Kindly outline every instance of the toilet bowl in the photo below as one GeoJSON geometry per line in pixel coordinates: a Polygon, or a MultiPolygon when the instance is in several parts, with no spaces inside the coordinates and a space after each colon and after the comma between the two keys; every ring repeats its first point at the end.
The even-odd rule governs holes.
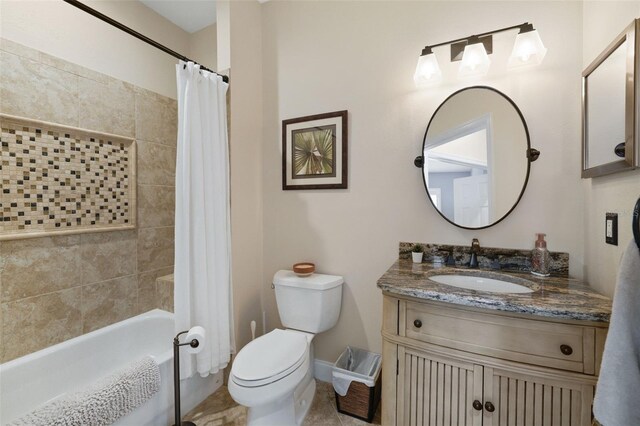
{"type": "Polygon", "coordinates": [[[315,334],[332,328],[337,322],[340,310],[343,278],[339,276],[316,274],[306,277],[299,277],[291,271],[277,271],[273,281],[276,292],[276,299],[281,320],[286,329],[276,329],[254,340],[241,349],[235,358],[230,374],[228,388],[231,397],[240,404],[248,407],[247,422],[248,426],[288,426],[301,425],[311,405],[315,392],[315,381],[313,377],[313,348],[312,341],[315,334]]]}
{"type": "Polygon", "coordinates": [[[271,332],[252,341],[239,352],[233,364],[229,379],[228,390],[236,402],[249,408],[247,421],[249,425],[297,425],[301,424],[311,404],[315,390],[315,383],[312,376],[311,359],[311,341],[314,335],[292,330],[275,329],[271,332]]]}

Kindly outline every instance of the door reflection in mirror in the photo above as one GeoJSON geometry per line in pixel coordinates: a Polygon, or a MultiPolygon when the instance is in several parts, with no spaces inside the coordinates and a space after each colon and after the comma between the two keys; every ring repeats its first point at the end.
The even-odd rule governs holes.
{"type": "Polygon", "coordinates": [[[477,86],[461,90],[447,98],[432,117],[425,135],[423,150],[424,159],[423,178],[432,203],[439,213],[449,221],[461,227],[474,229],[486,227],[499,221],[512,210],[524,190],[529,171],[529,163],[526,154],[529,144],[528,131],[520,112],[510,99],[495,89],[477,86]]]}

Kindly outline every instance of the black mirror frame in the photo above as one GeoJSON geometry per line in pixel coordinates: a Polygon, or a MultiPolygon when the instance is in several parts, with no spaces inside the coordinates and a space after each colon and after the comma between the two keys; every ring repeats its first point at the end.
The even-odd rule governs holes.
{"type": "Polygon", "coordinates": [[[475,86],[471,86],[460,89],[448,96],[438,107],[433,114],[430,120],[424,135],[423,140],[421,155],[415,158],[414,165],[421,169],[421,174],[428,200],[441,217],[442,217],[448,222],[455,226],[463,229],[474,230],[486,229],[499,223],[507,217],[513,211],[520,201],[524,193],[528,183],[532,162],[537,160],[540,154],[538,150],[531,148],[530,136],[527,124],[521,111],[512,99],[500,91],[492,87],[486,86],[479,85],[475,86]],[[438,112],[449,99],[462,92],[471,89],[488,89],[498,94],[508,101],[513,106],[521,120],[525,131],[527,142],[526,156],[527,160],[527,169],[525,178],[522,189],[517,199],[514,203],[510,210],[505,213],[501,218],[494,222],[482,227],[468,227],[457,224],[445,216],[434,204],[426,182],[424,170],[425,165],[424,158],[424,152],[428,131],[431,124],[438,112]]]}

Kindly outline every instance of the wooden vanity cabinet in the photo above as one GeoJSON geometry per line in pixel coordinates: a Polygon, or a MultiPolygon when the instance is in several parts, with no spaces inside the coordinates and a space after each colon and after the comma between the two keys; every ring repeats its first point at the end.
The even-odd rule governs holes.
{"type": "Polygon", "coordinates": [[[502,425],[591,426],[591,408],[606,331],[606,324],[567,320],[557,320],[529,315],[515,314],[401,297],[385,294],[383,301],[383,362],[382,425],[472,426],[502,425]]]}

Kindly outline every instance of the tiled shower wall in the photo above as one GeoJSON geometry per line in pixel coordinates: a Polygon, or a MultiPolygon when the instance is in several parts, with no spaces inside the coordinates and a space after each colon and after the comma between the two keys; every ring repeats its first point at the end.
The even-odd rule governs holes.
{"type": "Polygon", "coordinates": [[[137,229],[131,230],[26,239],[0,242],[0,362],[4,362],[119,321],[157,307],[170,310],[170,283],[159,281],[156,287],[156,277],[173,273],[174,239],[174,183],[176,146],[177,106],[174,100],[6,40],[0,40],[0,112],[77,127],[136,138],[137,147],[137,229]]]}

